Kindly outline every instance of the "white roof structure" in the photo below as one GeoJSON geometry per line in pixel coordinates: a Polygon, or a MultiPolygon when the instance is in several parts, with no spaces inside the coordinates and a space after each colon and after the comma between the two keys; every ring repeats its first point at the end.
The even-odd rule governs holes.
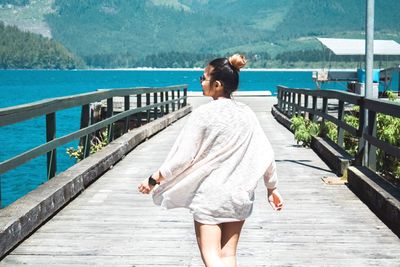
{"type": "MultiPolygon", "coordinates": [[[[335,55],[365,55],[365,39],[349,39],[327,38],[317,38],[317,40],[321,42],[324,46],[331,50],[335,55]]],[[[400,44],[392,40],[374,40],[374,55],[400,55],[400,44]]]]}

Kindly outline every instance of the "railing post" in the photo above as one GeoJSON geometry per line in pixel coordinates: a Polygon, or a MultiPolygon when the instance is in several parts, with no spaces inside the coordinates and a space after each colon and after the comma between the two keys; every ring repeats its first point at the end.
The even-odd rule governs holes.
{"type": "Polygon", "coordinates": [[[181,107],[181,103],[180,94],[180,89],[177,90],[178,105],[178,111],[181,107]]]}
{"type": "MultiPolygon", "coordinates": [[[[327,107],[328,99],[327,97],[323,97],[322,113],[325,114],[327,114],[327,107]]],[[[322,117],[321,126],[322,131],[321,132],[321,137],[325,137],[326,135],[325,123],[325,119],[326,118],[322,117]]]]}
{"type": "MultiPolygon", "coordinates": [[[[166,91],[165,94],[165,101],[169,101],[169,91],[166,91]]],[[[169,114],[169,104],[166,104],[166,114],[169,114]]]]}
{"type": "Polygon", "coordinates": [[[184,107],[187,106],[187,88],[185,88],[183,89],[184,97],[185,97],[183,101],[183,105],[184,107]]]}
{"type": "MultiPolygon", "coordinates": [[[[155,121],[158,117],[158,107],[154,107],[154,119],[155,121]]],[[[153,95],[153,103],[156,104],[158,103],[157,96],[157,92],[154,92],[153,95]]]]}
{"type": "MultiPolygon", "coordinates": [[[[304,106],[307,110],[308,109],[309,101],[309,96],[306,92],[304,95],[304,106]]],[[[304,115],[305,118],[310,119],[310,116],[308,111],[306,111],[304,115]]]]}
{"type": "Polygon", "coordinates": [[[315,124],[316,121],[317,123],[318,117],[315,113],[315,112],[317,109],[317,104],[318,100],[317,96],[312,96],[312,108],[314,112],[314,114],[312,114],[312,120],[315,124]]]}
{"type": "MultiPolygon", "coordinates": [[[[126,95],[128,96],[124,96],[124,110],[127,111],[130,109],[130,95],[126,95]]],[[[130,120],[130,116],[128,116],[125,118],[124,129],[124,133],[128,132],[128,131],[130,127],[129,128],[130,120]]]]}
{"type": "Polygon", "coordinates": [[[175,111],[175,90],[173,90],[171,91],[172,95],[172,101],[173,99],[172,106],[172,111],[175,111]]]}
{"type": "MultiPolygon", "coordinates": [[[[137,94],[137,103],[136,107],[139,108],[143,107],[142,106],[142,96],[141,94],[137,94]]],[[[137,120],[137,127],[140,127],[142,124],[142,120],[141,116],[142,112],[138,112],[136,116],[137,120]]]]}
{"type": "Polygon", "coordinates": [[[290,111],[291,109],[290,104],[291,94],[288,90],[286,93],[286,104],[285,108],[286,112],[285,114],[289,116],[290,116],[290,111]]]}
{"type": "MultiPolygon", "coordinates": [[[[343,148],[344,146],[344,130],[339,126],[337,126],[337,142],[339,146],[343,148]]],[[[344,101],[339,100],[338,113],[338,120],[343,121],[344,121],[344,101]]]]}
{"type": "Polygon", "coordinates": [[[290,118],[291,114],[291,109],[292,109],[291,105],[291,101],[292,95],[291,94],[293,93],[289,92],[288,91],[287,100],[287,114],[290,118]]]}
{"type": "MultiPolygon", "coordinates": [[[[369,110],[368,111],[368,134],[374,137],[376,137],[376,112],[369,110]]],[[[368,160],[367,158],[368,163],[368,167],[374,171],[376,171],[376,147],[368,143],[368,160]]]]}
{"type": "MultiPolygon", "coordinates": [[[[49,142],[56,138],[56,117],[54,112],[46,115],[46,142],[49,142]]],[[[47,175],[48,179],[50,179],[54,177],[56,173],[56,149],[52,149],[54,150],[47,152],[47,175]]]]}
{"type": "Polygon", "coordinates": [[[296,107],[295,109],[294,105],[296,102],[296,94],[293,92],[292,92],[290,104],[291,104],[291,117],[295,115],[296,111],[296,107]]]}
{"type": "MultiPolygon", "coordinates": [[[[80,130],[89,126],[90,114],[90,108],[89,104],[86,104],[82,106],[81,113],[80,130]]],[[[91,135],[87,135],[80,139],[80,146],[83,146],[83,158],[85,158],[89,156],[90,154],[90,143],[91,135]]]]}
{"type": "MultiPolygon", "coordinates": [[[[164,92],[160,92],[160,102],[163,103],[164,101],[164,92]]],[[[164,106],[166,105],[162,104],[161,107],[161,117],[163,117],[165,112],[164,111],[164,106]]]]}
{"type": "MultiPolygon", "coordinates": [[[[297,104],[300,108],[301,106],[301,99],[302,95],[303,94],[299,93],[297,95],[297,104]]],[[[300,116],[301,114],[301,109],[299,108],[297,108],[297,115],[300,116]]]]}
{"type": "MultiPolygon", "coordinates": [[[[112,97],[107,99],[107,107],[106,118],[109,118],[113,116],[113,99],[112,97]]],[[[113,128],[114,128],[112,123],[111,123],[108,128],[108,142],[114,141],[112,140],[114,139],[113,132],[114,132],[113,128]]]]}
{"type": "Polygon", "coordinates": [[[286,113],[287,115],[287,94],[288,94],[286,90],[284,90],[283,93],[283,101],[282,106],[283,104],[282,111],[285,115],[286,113]]]}
{"type": "Polygon", "coordinates": [[[359,101],[359,126],[357,131],[358,139],[359,137],[358,146],[358,150],[356,155],[354,164],[360,166],[364,166],[364,153],[365,149],[366,141],[363,136],[363,132],[365,127],[365,101],[362,97],[359,101]]]}
{"type": "Polygon", "coordinates": [[[279,110],[282,110],[282,104],[281,95],[281,91],[280,87],[277,87],[277,92],[278,104],[277,102],[279,110]]]}
{"type": "Polygon", "coordinates": [[[151,122],[150,121],[150,109],[148,107],[150,104],[150,93],[146,93],[146,116],[147,114],[146,119],[147,123],[151,122]]]}

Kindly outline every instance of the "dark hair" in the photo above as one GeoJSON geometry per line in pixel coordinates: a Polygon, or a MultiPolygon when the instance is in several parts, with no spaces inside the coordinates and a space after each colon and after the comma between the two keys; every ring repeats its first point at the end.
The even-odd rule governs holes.
{"type": "Polygon", "coordinates": [[[224,96],[229,97],[231,93],[237,90],[239,82],[239,71],[232,65],[230,63],[228,58],[219,58],[212,60],[209,64],[212,68],[210,75],[210,84],[212,84],[218,80],[223,84],[224,88],[224,96]]]}

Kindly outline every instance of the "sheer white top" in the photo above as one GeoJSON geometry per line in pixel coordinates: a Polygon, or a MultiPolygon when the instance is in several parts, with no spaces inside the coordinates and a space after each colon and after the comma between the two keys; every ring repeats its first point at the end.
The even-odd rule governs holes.
{"type": "Polygon", "coordinates": [[[260,178],[263,177],[266,188],[274,188],[277,183],[276,167],[272,148],[253,111],[246,105],[227,98],[220,98],[201,106],[193,111],[177,138],[165,161],[159,169],[165,179],[153,192],[154,203],[168,209],[182,207],[191,209],[195,220],[201,223],[214,224],[225,222],[243,220],[251,214],[254,197],[254,191],[260,178]]]}

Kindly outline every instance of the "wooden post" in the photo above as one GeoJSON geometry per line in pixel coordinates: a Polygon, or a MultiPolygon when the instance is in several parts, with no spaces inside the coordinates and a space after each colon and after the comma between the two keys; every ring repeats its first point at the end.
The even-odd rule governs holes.
{"type": "Polygon", "coordinates": [[[280,111],[282,112],[283,108],[283,93],[281,88],[279,86],[278,88],[278,106],[280,111]]]}
{"type": "MultiPolygon", "coordinates": [[[[317,110],[317,104],[318,100],[317,96],[312,96],[312,108],[314,112],[317,110]]],[[[311,118],[313,122],[317,122],[318,118],[318,116],[314,113],[311,118]]]]}
{"type": "Polygon", "coordinates": [[[172,101],[173,99],[172,106],[172,111],[175,111],[175,90],[173,90],[171,91],[172,95],[172,101]]]}
{"type": "Polygon", "coordinates": [[[287,100],[286,105],[287,103],[286,110],[286,114],[287,116],[291,116],[291,109],[290,102],[291,96],[291,92],[287,92],[287,100]]]}
{"type": "MultiPolygon", "coordinates": [[[[300,108],[301,107],[301,99],[302,95],[303,94],[299,93],[297,95],[297,104],[300,108]]],[[[297,107],[297,113],[295,113],[299,116],[301,115],[301,111],[299,107],[298,109],[297,107]]]]}
{"type": "MultiPolygon", "coordinates": [[[[168,96],[169,92],[170,91],[166,91],[165,94],[165,101],[168,101],[169,99],[169,94],[168,96]]],[[[166,114],[169,114],[169,104],[166,104],[166,114]]]]}
{"type": "MultiPolygon", "coordinates": [[[[89,104],[86,104],[82,106],[81,113],[80,130],[89,126],[90,112],[90,108],[89,104]]],[[[90,154],[90,143],[91,135],[87,135],[82,138],[81,139],[79,145],[82,146],[83,146],[83,158],[85,158],[89,156],[90,154]]]]}
{"type": "MultiPolygon", "coordinates": [[[[143,112],[139,112],[136,114],[137,122],[137,127],[140,127],[142,124],[141,113],[143,112]]],[[[137,94],[137,103],[136,107],[138,108],[142,107],[142,98],[141,94],[137,94]]]]}
{"type": "Polygon", "coordinates": [[[284,100],[285,100],[284,107],[284,113],[285,115],[289,115],[289,105],[290,93],[288,91],[285,91],[284,95],[285,93],[284,100]]]}
{"type": "MultiPolygon", "coordinates": [[[[344,146],[344,129],[339,126],[337,126],[337,144],[341,147],[343,148],[344,146]]],[[[343,121],[344,121],[344,101],[339,100],[338,115],[338,120],[343,121]]]]}
{"type": "Polygon", "coordinates": [[[364,98],[363,98],[359,100],[359,127],[357,133],[357,137],[359,138],[358,145],[358,150],[356,155],[355,156],[355,160],[354,165],[359,166],[364,166],[364,154],[366,142],[363,136],[363,132],[365,127],[365,111],[364,98]]]}
{"type": "MultiPolygon", "coordinates": [[[[46,142],[50,142],[56,138],[56,117],[54,112],[46,115],[46,142]]],[[[53,150],[48,152],[47,153],[47,175],[48,179],[50,179],[54,177],[56,173],[56,149],[53,150]]]]}
{"type": "Polygon", "coordinates": [[[292,92],[290,105],[291,107],[291,117],[295,115],[296,113],[296,107],[295,109],[294,105],[296,102],[296,93],[292,92]]]}
{"type": "MultiPolygon", "coordinates": [[[[323,114],[327,114],[327,107],[328,99],[327,97],[323,97],[323,101],[322,112],[323,114]]],[[[322,132],[321,130],[321,136],[324,137],[326,136],[325,122],[325,118],[323,116],[322,120],[321,125],[322,132]]]]}
{"type": "MultiPolygon", "coordinates": [[[[368,143],[368,166],[371,170],[376,171],[376,147],[368,143]]],[[[368,113],[368,121],[369,119],[368,126],[368,134],[374,137],[376,137],[376,112],[369,110],[368,113]]]]}
{"type": "MultiPolygon", "coordinates": [[[[306,94],[304,94],[304,107],[307,108],[308,108],[309,102],[309,96],[306,92],[306,94]]],[[[307,112],[309,111],[305,112],[304,117],[310,120],[309,112],[307,112]]]]}
{"type": "MultiPolygon", "coordinates": [[[[130,96],[128,95],[129,96],[124,96],[124,110],[126,111],[130,109],[130,96]]],[[[128,116],[125,118],[124,129],[124,133],[128,132],[129,128],[130,129],[129,125],[130,121],[130,116],[128,116]]]]}
{"type": "MultiPolygon", "coordinates": [[[[153,103],[156,104],[158,103],[157,96],[157,92],[154,92],[153,95],[153,103]]],[[[154,110],[154,119],[155,121],[158,117],[158,107],[155,107],[154,110]]]]}
{"type": "Polygon", "coordinates": [[[180,89],[177,90],[178,105],[178,111],[181,107],[181,103],[180,94],[180,89]]]}
{"type": "MultiPolygon", "coordinates": [[[[164,101],[164,92],[160,92],[160,102],[163,103],[164,101]]],[[[161,117],[165,116],[164,115],[164,106],[166,105],[162,104],[161,109],[161,117]]]]}
{"type": "Polygon", "coordinates": [[[150,121],[150,109],[148,107],[150,104],[150,93],[146,93],[146,118],[147,123],[151,122],[150,121]]]}
{"type": "MultiPolygon", "coordinates": [[[[107,99],[107,110],[106,117],[109,118],[113,116],[113,99],[112,97],[107,99]]],[[[108,142],[109,142],[113,141],[114,137],[113,136],[113,124],[110,124],[108,128],[108,142]]]]}
{"type": "Polygon", "coordinates": [[[184,107],[187,106],[187,88],[184,88],[184,97],[185,97],[183,101],[183,105],[184,107]]]}

